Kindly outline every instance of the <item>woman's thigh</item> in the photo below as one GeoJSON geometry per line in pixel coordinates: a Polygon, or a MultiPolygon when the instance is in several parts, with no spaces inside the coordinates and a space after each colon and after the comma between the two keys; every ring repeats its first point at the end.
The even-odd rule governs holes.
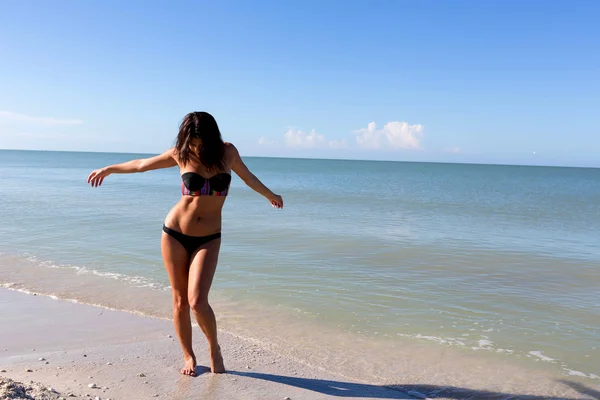
{"type": "Polygon", "coordinates": [[[208,301],[208,294],[212,284],[218,261],[221,242],[220,238],[211,241],[202,246],[192,255],[188,278],[188,298],[191,304],[198,305],[208,301]]]}
{"type": "Polygon", "coordinates": [[[161,250],[164,264],[167,271],[172,289],[174,300],[188,304],[187,300],[189,264],[190,259],[188,254],[184,247],[179,242],[169,235],[163,232],[161,239],[161,250]]]}

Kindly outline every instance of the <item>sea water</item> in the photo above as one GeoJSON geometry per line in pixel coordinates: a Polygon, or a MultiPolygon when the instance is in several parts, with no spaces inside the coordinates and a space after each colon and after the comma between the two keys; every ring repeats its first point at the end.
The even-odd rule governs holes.
{"type": "MultiPolygon", "coordinates": [[[[277,344],[299,358],[339,365],[361,357],[362,376],[383,376],[392,363],[390,349],[371,359],[363,350],[371,348],[397,349],[395,360],[402,360],[412,343],[425,361],[424,352],[451,352],[458,357],[478,357],[485,362],[516,362],[519,367],[543,368],[559,376],[576,376],[596,383],[600,373],[600,169],[544,167],[264,158],[246,157],[244,162],[267,186],[284,198],[285,208],[277,210],[235,176],[223,212],[223,235],[220,259],[211,294],[221,327],[249,338],[277,344]]],[[[175,168],[138,174],[110,175],[98,189],[87,185],[87,175],[95,168],[149,155],[135,154],[19,151],[0,151],[0,284],[123,309],[168,317],[170,312],[169,283],[161,259],[160,240],[162,220],[181,195],[179,172],[175,168]]]]}

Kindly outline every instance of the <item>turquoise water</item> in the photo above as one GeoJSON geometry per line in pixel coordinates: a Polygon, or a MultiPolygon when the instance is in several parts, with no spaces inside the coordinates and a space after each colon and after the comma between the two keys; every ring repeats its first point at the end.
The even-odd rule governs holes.
{"type": "MultiPolygon", "coordinates": [[[[600,169],[260,158],[246,158],[247,165],[265,184],[284,197],[285,209],[276,210],[234,176],[231,192],[224,209],[223,244],[213,292],[234,304],[274,307],[295,317],[375,341],[416,340],[476,353],[497,353],[536,364],[544,363],[559,374],[597,379],[600,374],[600,169]]],[[[19,269],[7,260],[33,261],[40,267],[73,267],[73,280],[82,268],[110,281],[127,280],[151,290],[165,290],[169,284],[161,262],[159,242],[163,218],[180,197],[180,181],[177,169],[147,172],[143,174],[110,176],[99,189],[85,185],[90,170],[145,155],[97,153],[0,151],[0,246],[5,268],[19,269]]],[[[32,269],[19,278],[23,287],[39,273],[32,269]]],[[[7,284],[15,277],[0,269],[0,283],[7,284]]],[[[48,292],[65,284],[60,281],[48,281],[48,292]]]]}

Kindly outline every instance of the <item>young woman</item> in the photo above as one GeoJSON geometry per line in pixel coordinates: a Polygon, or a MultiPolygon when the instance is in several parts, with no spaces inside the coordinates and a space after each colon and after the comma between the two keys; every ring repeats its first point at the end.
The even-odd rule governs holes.
{"type": "Polygon", "coordinates": [[[161,245],[162,257],[172,286],[174,325],[184,354],[184,366],[180,372],[193,377],[196,373],[196,359],[192,347],[191,309],[198,324],[207,338],[210,355],[210,368],[213,373],[224,373],[225,369],[218,341],[215,316],[208,302],[208,296],[217,264],[221,241],[221,212],[229,190],[232,170],[251,188],[268,199],[274,208],[283,208],[282,197],[272,192],[247,168],[233,144],[223,142],[217,123],[211,115],[205,112],[193,112],[186,115],[180,126],[175,147],[157,156],[108,166],[94,171],[87,178],[92,187],[99,187],[108,175],[115,173],[134,173],[179,166],[182,180],[182,197],[167,215],[164,221],[161,245]]]}

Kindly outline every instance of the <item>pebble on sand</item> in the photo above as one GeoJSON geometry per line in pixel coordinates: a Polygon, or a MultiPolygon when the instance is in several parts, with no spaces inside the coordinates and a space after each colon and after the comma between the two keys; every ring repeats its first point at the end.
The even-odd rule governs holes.
{"type": "Polygon", "coordinates": [[[29,369],[27,369],[26,372],[33,372],[33,370],[29,369]]]}
{"type": "Polygon", "coordinates": [[[140,373],[136,375],[139,377],[145,377],[147,376],[143,373],[140,373]]]}
{"type": "Polygon", "coordinates": [[[0,369],[0,373],[3,373],[8,372],[6,370],[2,369],[1,371],[0,369]]]}
{"type": "Polygon", "coordinates": [[[59,393],[55,390],[38,382],[31,381],[25,382],[14,381],[8,378],[2,378],[0,381],[0,399],[55,399],[60,398],[59,393]]]}
{"type": "Polygon", "coordinates": [[[41,357],[37,360],[40,361],[46,361],[46,359],[41,357]]]}
{"type": "Polygon", "coordinates": [[[88,384],[89,389],[90,388],[93,388],[94,389],[99,387],[94,383],[90,383],[92,384],[88,384]]]}

